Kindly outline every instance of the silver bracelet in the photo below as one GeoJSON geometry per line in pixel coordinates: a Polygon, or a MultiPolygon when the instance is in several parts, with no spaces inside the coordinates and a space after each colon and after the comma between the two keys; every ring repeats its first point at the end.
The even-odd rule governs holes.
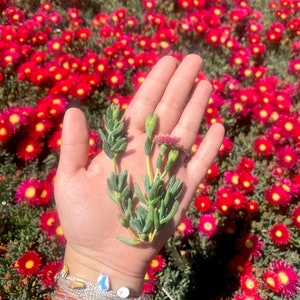
{"type": "Polygon", "coordinates": [[[104,290],[94,283],[90,281],[84,280],[73,276],[69,276],[68,269],[65,265],[64,268],[56,277],[56,282],[57,286],[67,294],[73,297],[77,297],[83,300],[122,300],[126,299],[131,300],[149,300],[151,296],[147,295],[142,295],[136,298],[129,296],[129,289],[125,287],[120,287],[117,292],[110,290],[104,290]]]}

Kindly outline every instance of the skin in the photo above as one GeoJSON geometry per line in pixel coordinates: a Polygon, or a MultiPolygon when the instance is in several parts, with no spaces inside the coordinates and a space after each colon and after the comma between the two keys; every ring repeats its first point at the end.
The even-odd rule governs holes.
{"type": "MultiPolygon", "coordinates": [[[[82,111],[76,108],[71,108],[66,111],[63,123],[63,129],[60,158],[55,183],[55,197],[61,223],[67,242],[64,261],[68,265],[71,275],[96,282],[99,273],[110,276],[112,290],[117,290],[121,285],[129,288],[133,297],[140,295],[146,268],[153,257],[159,251],[178,226],[188,207],[198,186],[218,152],[223,139],[224,129],[221,124],[215,124],[211,126],[199,148],[186,165],[183,164],[183,156],[173,170],[179,178],[186,183],[186,187],[181,197],[179,210],[172,221],[165,226],[153,243],[134,246],[129,246],[117,240],[115,236],[130,237],[127,229],[121,226],[117,216],[120,212],[118,205],[108,197],[106,181],[111,172],[111,160],[102,152],[88,163],[89,135],[86,119],[82,111]]],[[[159,119],[159,123],[156,135],[167,134],[181,138],[180,143],[185,149],[190,149],[194,143],[212,88],[208,81],[202,79],[195,87],[195,78],[202,67],[202,60],[198,55],[191,54],[186,56],[179,65],[176,59],[170,56],[163,57],[153,68],[126,110],[124,117],[128,134],[128,145],[126,151],[119,161],[119,167],[128,170],[130,182],[140,182],[146,171],[144,152],[145,131],[144,133],[145,120],[148,113],[156,113],[159,119]]]]}

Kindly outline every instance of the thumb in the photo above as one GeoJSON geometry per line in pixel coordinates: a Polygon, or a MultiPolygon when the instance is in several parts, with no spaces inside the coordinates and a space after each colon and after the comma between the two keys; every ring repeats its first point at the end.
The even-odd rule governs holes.
{"type": "Polygon", "coordinates": [[[83,112],[77,108],[69,108],[66,112],[64,117],[63,124],[61,144],[60,155],[59,163],[58,168],[60,172],[69,173],[73,173],[86,166],[88,160],[89,142],[89,132],[85,116],[83,112]]]}

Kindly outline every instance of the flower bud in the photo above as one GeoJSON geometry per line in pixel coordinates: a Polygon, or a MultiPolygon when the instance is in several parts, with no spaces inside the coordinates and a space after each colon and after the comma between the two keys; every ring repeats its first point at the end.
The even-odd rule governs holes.
{"type": "Polygon", "coordinates": [[[145,127],[147,136],[151,138],[152,137],[157,125],[158,120],[158,116],[153,114],[148,114],[146,120],[145,127]]]}

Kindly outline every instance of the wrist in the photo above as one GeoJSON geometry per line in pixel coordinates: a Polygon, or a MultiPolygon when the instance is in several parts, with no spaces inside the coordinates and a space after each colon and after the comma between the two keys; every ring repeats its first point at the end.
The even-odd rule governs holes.
{"type": "MultiPolygon", "coordinates": [[[[88,255],[82,253],[78,251],[76,251],[67,244],[65,252],[64,264],[68,266],[70,276],[82,279],[87,281],[92,282],[96,285],[100,274],[108,277],[109,283],[109,289],[113,291],[117,291],[121,287],[125,287],[129,289],[130,293],[130,297],[138,297],[141,293],[144,280],[144,273],[140,274],[134,274],[129,271],[120,269],[117,267],[107,263],[101,259],[97,258],[92,258],[88,255]]],[[[123,258],[117,257],[110,261],[118,260],[123,258]]]]}

